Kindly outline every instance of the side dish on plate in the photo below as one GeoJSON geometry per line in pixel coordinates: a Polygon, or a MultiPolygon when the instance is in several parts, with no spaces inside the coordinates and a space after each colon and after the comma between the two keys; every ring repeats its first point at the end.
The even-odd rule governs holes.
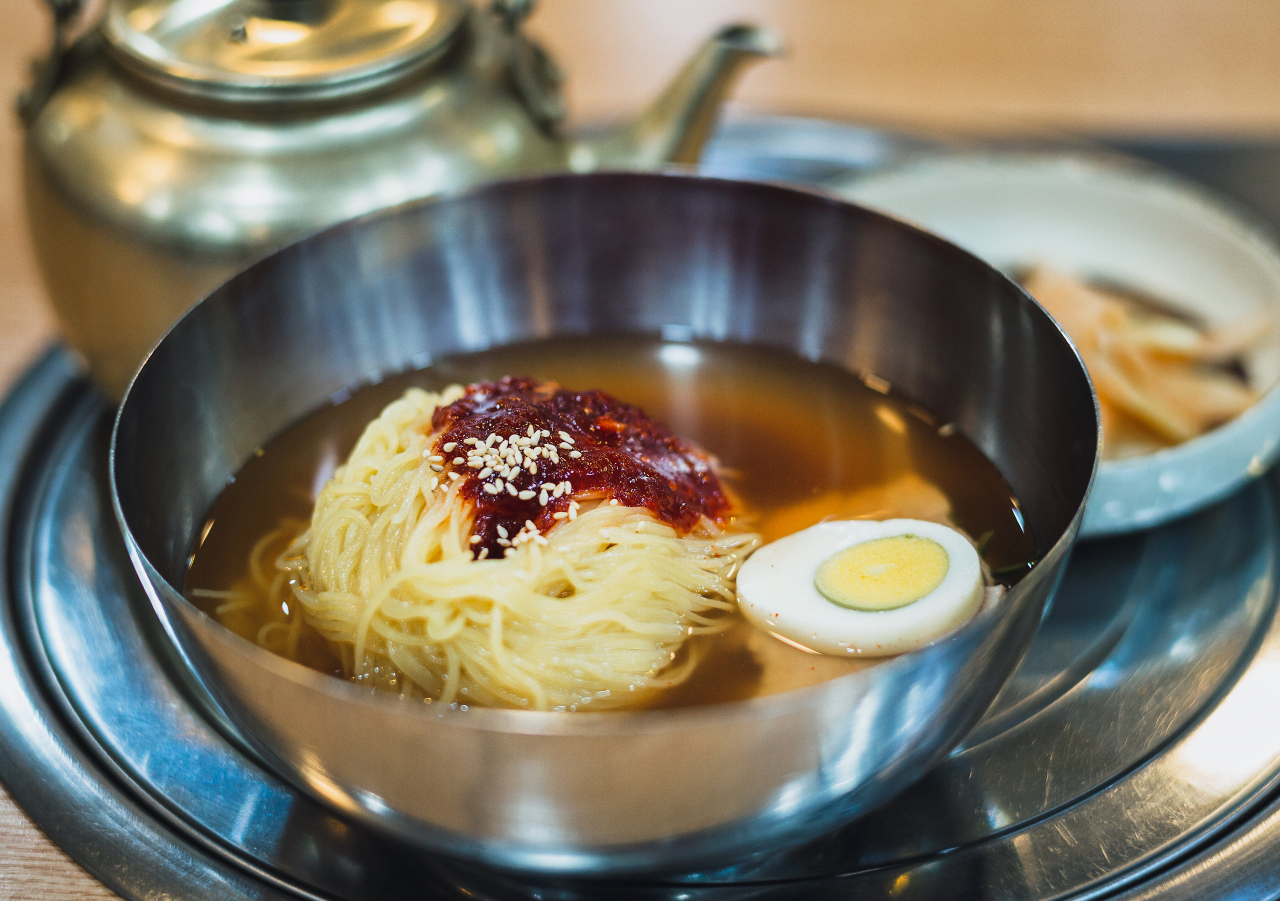
{"type": "Polygon", "coordinates": [[[1259,397],[1240,362],[1244,354],[1260,343],[1276,327],[1273,318],[1261,312],[1213,328],[1184,315],[1176,316],[1157,300],[1118,288],[1093,285],[1081,278],[1041,264],[1020,279],[1024,287],[1051,313],[1076,344],[1094,383],[1100,403],[1103,459],[1123,459],[1183,443],[1223,424],[1247,410],[1259,397]]]}
{"type": "Polygon", "coordinates": [[[932,229],[1013,276],[1032,274],[1025,287],[1051,311],[1074,341],[1091,373],[1101,405],[1104,448],[1080,534],[1097,537],[1153,527],[1206,506],[1265,472],[1280,454],[1280,256],[1271,234],[1226,200],[1171,173],[1112,153],[1003,150],[927,154],[854,178],[836,188],[843,195],[932,229]]]}

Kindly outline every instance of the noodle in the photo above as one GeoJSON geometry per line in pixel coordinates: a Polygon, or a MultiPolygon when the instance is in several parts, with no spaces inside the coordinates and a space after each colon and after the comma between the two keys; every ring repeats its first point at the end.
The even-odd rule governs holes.
{"type": "MultiPolygon", "coordinates": [[[[658,690],[681,682],[695,665],[697,655],[683,648],[688,637],[722,631],[734,623],[737,566],[760,542],[755,534],[728,532],[706,517],[685,536],[644,508],[585,501],[541,539],[518,542],[502,558],[476,559],[472,550],[473,502],[461,494],[462,479],[440,479],[424,461],[432,452],[432,417],[437,408],[461,398],[464,390],[455,386],[438,395],[413,388],[368,425],[350,456],[317,498],[310,525],[280,556],[271,592],[284,596],[289,581],[309,624],[340,649],[349,678],[436,701],[549,710],[600,709],[637,705],[658,690]]],[[[258,638],[278,645],[288,622],[265,625],[258,638]]],[[[268,576],[256,561],[249,569],[257,582],[268,576]]]]}

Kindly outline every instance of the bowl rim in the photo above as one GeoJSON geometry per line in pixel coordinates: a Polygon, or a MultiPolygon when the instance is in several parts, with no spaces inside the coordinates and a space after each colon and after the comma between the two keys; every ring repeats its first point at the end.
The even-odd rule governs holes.
{"type": "MultiPolygon", "coordinates": [[[[310,231],[246,263],[190,306],[153,344],[131,377],[113,418],[108,463],[111,505],[135,571],[147,575],[139,579],[170,641],[191,674],[199,679],[200,668],[188,659],[184,646],[163,608],[174,603],[197,616],[197,622],[213,627],[272,674],[345,703],[372,705],[390,713],[448,720],[450,726],[476,731],[566,737],[652,733],[688,725],[768,719],[827,704],[831,698],[857,689],[869,669],[908,669],[984,622],[1002,614],[1009,596],[1043,576],[1041,563],[1068,555],[1081,530],[1087,502],[1099,475],[1098,431],[1099,413],[1097,392],[1075,345],[1054,318],[1012,278],[974,253],[903,217],[844,198],[829,186],[799,185],[776,179],[741,179],[703,175],[687,167],[669,166],[657,170],[607,169],[586,173],[558,172],[504,178],[472,186],[462,191],[406,201],[310,231]],[[606,178],[678,180],[686,183],[733,186],[803,195],[826,204],[854,208],[905,227],[932,244],[957,252],[990,271],[1013,290],[1020,303],[1031,305],[1066,346],[1087,386],[1095,422],[1091,470],[1070,520],[1029,569],[996,603],[987,606],[953,631],[926,646],[883,659],[873,665],[816,684],[749,699],[675,708],[604,711],[544,711],[451,704],[441,710],[428,703],[366,688],[277,655],[240,636],[194,605],[154,567],[131,531],[119,493],[117,453],[121,428],[132,395],[151,359],[174,332],[199,315],[199,310],[226,286],[268,258],[320,235],[359,228],[363,223],[531,184],[606,178]]],[[[397,373],[388,369],[362,385],[375,384],[397,373]]]]}

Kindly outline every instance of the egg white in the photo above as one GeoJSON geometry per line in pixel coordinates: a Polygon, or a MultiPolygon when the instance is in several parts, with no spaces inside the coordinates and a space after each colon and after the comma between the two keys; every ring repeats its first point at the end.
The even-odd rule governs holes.
{"type": "Polygon", "coordinates": [[[931,522],[901,519],[882,521],[826,521],[761,547],[743,564],[737,578],[738,605],[746,618],[756,626],[818,653],[838,655],[889,656],[925,646],[956,628],[976,613],[984,600],[984,585],[978,552],[964,535],[951,528],[931,522]],[[937,542],[950,558],[947,572],[938,587],[914,602],[891,610],[865,611],[842,607],[824,597],[814,585],[817,568],[832,555],[865,541],[911,534],[937,542]]]}

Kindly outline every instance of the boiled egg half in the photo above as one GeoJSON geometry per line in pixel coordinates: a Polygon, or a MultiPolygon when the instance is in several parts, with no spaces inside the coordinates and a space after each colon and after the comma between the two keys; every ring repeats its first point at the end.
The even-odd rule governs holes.
{"type": "Polygon", "coordinates": [[[761,547],[743,565],[737,577],[738,604],[745,617],[756,626],[810,650],[835,655],[889,656],[931,644],[973,616],[983,604],[985,589],[978,552],[963,534],[946,526],[926,521],[900,519],[885,521],[827,521],[761,547]]]}

